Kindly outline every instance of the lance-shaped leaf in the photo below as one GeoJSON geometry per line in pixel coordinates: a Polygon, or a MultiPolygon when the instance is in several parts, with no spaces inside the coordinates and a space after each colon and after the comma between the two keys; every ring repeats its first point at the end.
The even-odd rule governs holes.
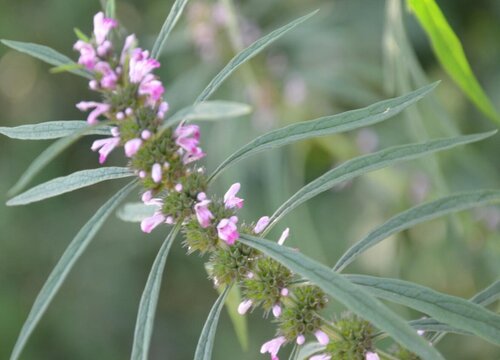
{"type": "Polygon", "coordinates": [[[326,293],[334,298],[356,314],[369,321],[381,330],[386,332],[402,345],[418,355],[424,359],[443,359],[441,355],[414,331],[405,321],[360,287],[354,284],[341,275],[332,271],[328,267],[313,260],[297,251],[264,239],[257,238],[249,235],[241,235],[239,241],[260,251],[276,260],[297,274],[323,289],[326,293]]]}
{"type": "Polygon", "coordinates": [[[438,83],[434,83],[402,96],[378,102],[367,107],[317,119],[293,124],[280,129],[275,130],[258,137],[238,150],[221,163],[210,177],[211,180],[218,175],[226,168],[239,161],[262,151],[283,146],[298,141],[314,137],[328,135],[353,130],[378,123],[394,116],[406,108],[421,99],[436,87],[438,83]]]}
{"type": "Polygon", "coordinates": [[[483,306],[487,306],[500,299],[500,279],[499,279],[486,288],[481,291],[469,300],[472,302],[483,306]]]}
{"type": "Polygon", "coordinates": [[[462,46],[459,39],[456,35],[438,6],[435,0],[408,0],[409,7],[415,14],[420,23],[429,37],[434,51],[440,63],[450,76],[482,112],[497,123],[500,123],[500,116],[481,87],[474,74],[468,62],[462,46]]]}
{"type": "Polygon", "coordinates": [[[325,346],[322,345],[318,343],[314,342],[315,343],[308,343],[300,347],[300,350],[298,351],[296,359],[299,360],[307,360],[313,355],[317,353],[319,353],[325,349],[325,346]]]}
{"type": "Polygon", "coordinates": [[[418,330],[433,332],[447,332],[464,335],[473,335],[472,333],[456,328],[446,324],[441,323],[433,319],[426,318],[426,319],[413,320],[407,323],[415,329],[418,330]]]}
{"type": "Polygon", "coordinates": [[[30,140],[43,140],[60,138],[75,134],[84,130],[84,135],[110,135],[110,127],[91,127],[86,121],[74,120],[64,120],[62,121],[52,121],[35,124],[23,125],[15,127],[0,127],[0,133],[13,139],[30,140]]]}
{"type": "Polygon", "coordinates": [[[67,176],[56,178],[34,187],[23,193],[18,195],[7,202],[7,206],[23,205],[53,197],[101,182],[108,180],[134,176],[134,173],[127,168],[117,167],[106,167],[96,169],[79,171],[67,176]]]}
{"type": "Polygon", "coordinates": [[[496,131],[485,133],[433,140],[426,142],[393,147],[371,154],[355,158],[344,163],[333,169],[306,185],[291,197],[282,205],[276,211],[271,218],[270,224],[266,230],[267,231],[278,221],[285,215],[296,207],[315,196],[342,182],[346,181],[371,171],[376,170],[402,162],[418,158],[433,153],[469,143],[481,140],[493,135],[496,131]]]}
{"type": "Polygon", "coordinates": [[[229,292],[229,288],[226,288],[219,296],[212,308],[206,321],[201,334],[199,338],[194,358],[194,360],[211,360],[212,353],[215,337],[216,330],[221,311],[224,304],[227,296],[229,292]]]}
{"type": "MultiPolygon", "coordinates": [[[[42,45],[32,43],[15,41],[9,40],[1,40],[2,43],[7,46],[20,52],[25,53],[31,56],[39,59],[49,64],[56,66],[60,66],[64,65],[75,64],[70,58],[64,55],[49,47],[42,45]]],[[[67,70],[77,75],[92,79],[92,75],[87,71],[79,67],[75,67],[75,68],[67,70]]]]}
{"type": "MultiPolygon", "coordinates": [[[[239,342],[243,350],[246,351],[248,350],[248,339],[247,320],[247,316],[242,316],[238,313],[237,309],[242,300],[241,295],[241,289],[237,286],[233,286],[229,291],[228,295],[225,302],[225,306],[232,323],[235,332],[239,342]]],[[[218,289],[219,292],[224,290],[218,289]]]]}
{"type": "Polygon", "coordinates": [[[181,121],[215,121],[238,117],[246,115],[251,112],[251,108],[249,105],[241,103],[226,101],[208,101],[199,103],[180,110],[167,120],[161,127],[160,131],[172,126],[181,121]]]}
{"type": "Polygon", "coordinates": [[[127,222],[131,222],[135,223],[140,222],[146,218],[153,216],[157,208],[156,206],[150,206],[145,204],[141,202],[133,202],[131,203],[127,203],[122,206],[117,212],[117,217],[122,220],[127,222]]]}
{"type": "Polygon", "coordinates": [[[151,54],[152,57],[158,59],[161,53],[161,51],[170,33],[174,27],[181,15],[188,1],[189,0],[176,0],[171,9],[167,17],[153,46],[151,54]]]}
{"type": "Polygon", "coordinates": [[[372,231],[365,237],[350,248],[345,253],[338,261],[334,267],[334,271],[341,271],[348,265],[358,256],[373,246],[392,235],[403,230],[407,229],[420,223],[434,219],[438,217],[476,207],[500,202],[500,191],[496,190],[482,190],[455,194],[416,206],[393,217],[383,224],[372,231]]]}
{"type": "Polygon", "coordinates": [[[420,311],[430,316],[434,319],[456,328],[470,332],[478,336],[500,346],[500,316],[479,305],[460,298],[440,293],[432,289],[416,284],[402,280],[360,275],[346,275],[347,279],[358,285],[362,286],[370,293],[377,297],[381,298],[407,306],[420,311]]]}
{"type": "Polygon", "coordinates": [[[201,93],[196,100],[195,103],[201,102],[206,100],[216,91],[226,78],[230,76],[237,68],[261,52],[262,50],[288,32],[317,13],[317,10],[309,14],[299,18],[259,39],[233,57],[230,61],[214,78],[201,93]]]}
{"type": "Polygon", "coordinates": [[[52,271],[37,297],[28,316],[22,328],[10,358],[10,360],[15,360],[19,358],[21,352],[34,329],[50,303],[72,268],[106,220],[114,211],[116,207],[120,204],[135,186],[135,180],[123,188],[102,206],[82,228],[69,245],[52,271]]]}
{"type": "Polygon", "coordinates": [[[116,18],[116,5],[115,0],[107,0],[106,2],[105,11],[106,17],[112,18],[116,18]]]}
{"type": "Polygon", "coordinates": [[[160,249],[154,261],[143,292],[140,302],[135,328],[131,359],[134,360],[147,360],[149,351],[151,336],[152,336],[154,321],[161,285],[164,270],[167,257],[171,246],[180,228],[180,222],[168,235],[160,249]]]}

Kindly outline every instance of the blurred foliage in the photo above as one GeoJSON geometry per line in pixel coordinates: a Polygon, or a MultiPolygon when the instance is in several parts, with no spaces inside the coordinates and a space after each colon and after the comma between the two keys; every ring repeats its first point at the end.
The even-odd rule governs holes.
{"type": "MultiPolygon", "coordinates": [[[[246,204],[242,217],[249,219],[270,213],[301,186],[347,158],[390,145],[401,144],[428,136],[443,136],[451,131],[467,133],[491,129],[491,123],[473,106],[440,67],[420,26],[403,7],[404,23],[411,46],[410,50],[391,59],[383,42],[388,30],[385,1],[339,0],[235,0],[236,14],[220,10],[232,2],[191,0],[162,57],[160,73],[167,89],[166,97],[174,111],[192,102],[205,85],[239,48],[280,25],[320,7],[320,13],[271,47],[234,75],[213,98],[247,102],[254,107],[254,113],[245,119],[203,125],[202,131],[208,169],[214,169],[228,154],[266,129],[364,106],[415,87],[421,77],[443,81],[432,99],[426,99],[414,112],[358,132],[321,138],[260,155],[235,166],[216,182],[213,191],[220,193],[235,181],[241,181],[246,204]],[[419,79],[419,66],[410,66],[411,56],[424,67],[419,79]]],[[[75,268],[29,342],[23,359],[121,359],[129,357],[137,307],[150,267],[163,238],[161,230],[146,237],[137,226],[114,219],[109,222],[75,268]]],[[[416,162],[376,172],[331,191],[288,215],[274,236],[287,225],[292,229],[290,244],[331,266],[344,250],[378,224],[403,209],[447,191],[500,187],[499,137],[442,154],[435,160],[441,174],[439,179],[429,162],[416,162]]],[[[459,215],[455,221],[447,219],[422,224],[378,245],[353,265],[349,271],[411,280],[457,296],[469,297],[495,280],[500,272],[500,208],[489,208],[459,215]]],[[[120,184],[103,184],[23,208],[0,207],[0,358],[7,358],[34,299],[56,261],[79,228],[120,184]]],[[[0,51],[0,125],[9,126],[60,119],[82,119],[74,104],[90,97],[86,82],[69,74],[50,75],[47,65],[1,46],[0,51]]],[[[198,336],[217,293],[206,278],[201,258],[185,256],[185,250],[176,242],[169,257],[156,320],[150,359],[192,359],[198,336]]],[[[99,1],[27,0],[0,0],[0,37],[45,44],[73,57],[74,26],[89,34],[93,15],[98,9],[99,1]]],[[[499,1],[490,0],[465,1],[441,0],[437,2],[462,43],[474,73],[494,104],[500,101],[499,1]]],[[[150,47],[173,2],[162,0],[118,0],[117,15],[130,32],[138,34],[142,47],[150,47]]],[[[242,352],[226,313],[221,317],[213,358],[256,359],[261,344],[272,335],[272,330],[257,312],[249,316],[249,352],[242,352]]],[[[2,138],[0,145],[0,196],[2,200],[33,158],[47,146],[47,142],[21,142],[2,138]]],[[[92,139],[86,139],[73,146],[38,177],[37,182],[86,168],[98,167],[96,155],[88,150],[92,139]]],[[[448,359],[499,359],[500,350],[474,338],[448,335],[438,347],[448,359]]],[[[124,163],[116,153],[109,163],[124,163]]]]}

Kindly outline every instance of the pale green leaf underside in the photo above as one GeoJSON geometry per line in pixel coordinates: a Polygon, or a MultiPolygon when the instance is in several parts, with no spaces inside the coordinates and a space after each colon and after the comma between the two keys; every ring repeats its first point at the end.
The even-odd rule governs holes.
{"type": "Polygon", "coordinates": [[[237,102],[223,101],[207,101],[193,105],[180,110],[171,117],[161,126],[161,131],[181,121],[214,121],[234,118],[246,115],[250,113],[252,109],[249,105],[237,102]]]}
{"type": "Polygon", "coordinates": [[[244,351],[247,351],[248,347],[248,336],[247,317],[239,314],[237,310],[238,306],[242,301],[240,288],[237,286],[233,286],[230,290],[225,302],[225,306],[234,328],[236,335],[241,346],[244,351]]]}
{"type": "Polygon", "coordinates": [[[112,18],[116,18],[116,5],[115,0],[107,0],[106,3],[105,11],[106,17],[112,18]]]}
{"type": "Polygon", "coordinates": [[[272,131],[259,137],[242,147],[222,162],[210,177],[211,180],[221,173],[224,169],[245,158],[265,150],[280,147],[298,141],[314,137],[329,135],[352,130],[378,123],[394,116],[407,107],[421,99],[436,87],[438,83],[434,83],[402,96],[378,102],[367,107],[313,120],[292,124],[283,128],[272,131]]]}
{"type": "Polygon", "coordinates": [[[176,0],[171,9],[168,15],[152,48],[151,57],[158,59],[160,55],[166,41],[169,35],[182,14],[184,8],[189,0],[176,0]]]}
{"type": "Polygon", "coordinates": [[[443,67],[451,77],[479,109],[490,118],[500,124],[500,117],[486,94],[477,80],[469,64],[459,39],[451,27],[437,4],[434,0],[408,0],[409,7],[414,12],[420,23],[429,37],[434,51],[439,61],[443,67]]]}
{"type": "Polygon", "coordinates": [[[196,351],[194,356],[194,360],[212,360],[212,352],[215,338],[216,330],[221,311],[224,304],[227,296],[229,292],[229,288],[226,288],[219,296],[212,308],[205,323],[198,341],[196,351]]]}
{"type": "Polygon", "coordinates": [[[227,65],[218,73],[197,98],[195,102],[196,103],[202,102],[206,100],[216,91],[226,78],[230,76],[237,68],[261,52],[262,50],[288,32],[317,13],[317,10],[309,14],[299,18],[259,39],[233,57],[227,65]]]}
{"type": "Polygon", "coordinates": [[[135,223],[140,222],[146,218],[153,216],[157,208],[156,206],[148,206],[141,202],[130,202],[132,203],[127,203],[120,208],[117,212],[117,217],[122,220],[127,222],[131,222],[135,223]]]}
{"type": "Polygon", "coordinates": [[[500,316],[479,305],[460,298],[440,293],[432,289],[416,284],[401,280],[359,275],[346,275],[347,278],[354,283],[362,286],[370,293],[377,297],[404,305],[420,311],[430,316],[434,319],[456,328],[470,332],[495,344],[500,344],[500,316]]]}
{"type": "Polygon", "coordinates": [[[349,309],[387,333],[404,346],[424,359],[443,359],[441,355],[416,333],[405,321],[360,287],[353,284],[343,276],[332,271],[328,267],[309,258],[297,251],[284,246],[280,246],[273,242],[248,235],[241,235],[240,242],[259,250],[281,263],[294,272],[320,287],[328,294],[337,300],[349,309]]]}
{"type": "Polygon", "coordinates": [[[300,349],[297,355],[297,360],[308,360],[310,356],[320,352],[325,349],[325,347],[317,342],[312,342],[314,343],[308,343],[300,347],[300,349]]]}
{"type": "Polygon", "coordinates": [[[131,358],[133,360],[147,360],[153,328],[155,315],[160,291],[163,274],[167,257],[171,246],[179,230],[179,224],[169,234],[162,245],[154,261],[141,298],[136,321],[131,358]]]}
{"type": "Polygon", "coordinates": [[[86,224],[81,229],[69,245],[52,271],[37,297],[28,316],[22,328],[10,358],[10,360],[14,360],[18,359],[21,352],[34,329],[53,298],[77,260],[82,254],[110,214],[114,212],[115,208],[120,204],[135,186],[135,180],[123,188],[102,206],[86,224]]]}
{"type": "Polygon", "coordinates": [[[483,306],[487,306],[500,299],[500,279],[499,279],[486,288],[475,295],[470,301],[478,304],[483,306]]]}
{"type": "Polygon", "coordinates": [[[490,204],[500,202],[500,191],[496,190],[483,190],[478,191],[459,193],[448,196],[426,203],[416,206],[393,217],[383,224],[375,229],[345,252],[333,268],[334,271],[341,271],[361,254],[373,246],[392,235],[396,233],[409,228],[420,223],[434,219],[438,217],[476,207],[490,204]]]}
{"type": "Polygon", "coordinates": [[[0,127],[0,133],[13,139],[30,140],[44,140],[60,138],[72,135],[83,130],[88,129],[82,135],[110,135],[110,127],[91,127],[86,121],[74,120],[64,120],[62,121],[52,121],[35,124],[23,125],[15,127],[0,127]]]}
{"type": "Polygon", "coordinates": [[[351,179],[371,171],[373,171],[402,162],[418,158],[433,153],[469,143],[476,142],[491,136],[496,133],[496,131],[484,133],[433,140],[426,142],[392,147],[375,153],[355,158],[344,163],[326,173],[303,187],[278,208],[271,218],[270,224],[267,229],[269,229],[286,214],[304,202],[340,183],[351,179]]]}
{"type": "MultiPolygon", "coordinates": [[[[2,43],[7,46],[18,51],[39,59],[49,64],[56,66],[66,65],[70,64],[74,64],[73,60],[66,56],[49,47],[42,45],[32,43],[15,41],[9,40],[1,40],[2,43]]],[[[69,69],[69,71],[77,75],[92,79],[92,75],[84,69],[78,68],[73,69],[69,69]]]]}
{"type": "Polygon", "coordinates": [[[18,195],[7,202],[7,206],[23,205],[39,201],[98,183],[103,181],[133,176],[135,174],[127,168],[119,167],[106,167],[97,169],[85,170],[76,172],[67,176],[56,178],[34,187],[23,193],[18,195]]]}

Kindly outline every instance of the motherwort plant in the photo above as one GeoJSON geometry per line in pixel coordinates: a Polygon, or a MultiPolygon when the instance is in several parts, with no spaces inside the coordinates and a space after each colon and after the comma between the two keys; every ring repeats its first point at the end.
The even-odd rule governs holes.
{"type": "MultiPolygon", "coordinates": [[[[301,254],[300,250],[284,246],[291,230],[285,228],[278,240],[264,238],[284,215],[307,200],[342,182],[377,169],[490,137],[494,132],[440,139],[389,148],[345,162],[305,186],[287,200],[273,215],[245,221],[237,213],[244,205],[242,186],[236,181],[223,196],[210,192],[213,179],[229,166],[255,153],[312,137],[352,130],[386,120],[427,95],[437,84],[432,84],[402,96],[377,103],[366,108],[295,124],[262,135],[231,155],[210,175],[201,161],[207,155],[200,146],[201,135],[197,120],[233,117],[248,113],[249,107],[241,103],[207,100],[224,80],[243,63],[313,14],[301,18],[263,37],[235,56],[210,83],[191,106],[169,116],[164,84],[153,71],[161,66],[158,58],[162,48],[187,1],[177,0],[151,51],[140,48],[135,35],[124,36],[114,15],[114,2],[109,1],[106,11],[95,14],[93,34],[89,37],[77,30],[79,39],[74,46],[79,55],[77,62],[41,45],[11,41],[2,41],[7,45],[88,79],[88,87],[95,92],[97,100],[79,102],[76,107],[87,114],[87,121],[58,121],[0,129],[1,133],[16,139],[61,139],[52,146],[59,151],[83,135],[106,135],[92,143],[91,150],[99,153],[99,163],[104,164],[112,150],[122,148],[127,159],[127,167],[106,167],[82,171],[41,184],[12,198],[7,205],[22,205],[54,196],[105,180],[127,177],[135,178],[102,206],[76,236],[51,274],[36,300],[14,348],[11,359],[17,359],[28,338],[73,265],[107,218],[134,188],[140,188],[141,205],[128,206],[124,216],[139,218],[142,232],[167,231],[168,235],[158,254],[144,290],[138,313],[132,353],[132,359],[147,359],[163,268],[170,246],[179,233],[188,254],[196,252],[207,257],[206,269],[220,296],[209,315],[195,352],[195,359],[210,359],[220,312],[230,292],[238,292],[240,304],[229,303],[241,316],[260,308],[276,327],[276,336],[263,344],[260,351],[277,360],[281,349],[290,344],[292,359],[328,360],[333,359],[443,359],[433,345],[446,331],[473,334],[496,344],[500,344],[500,317],[483,306],[498,295],[498,282],[479,295],[483,302],[464,300],[401,280],[341,274],[342,270],[360,254],[392,234],[432,218],[500,200],[500,191],[491,190],[457,193],[418,206],[393,217],[351,247],[332,269],[301,254]],[[396,302],[425,313],[427,318],[408,322],[381,303],[378,298],[396,302]],[[332,300],[341,303],[349,311],[329,319],[323,311],[332,300]],[[377,342],[388,335],[399,346],[393,352],[377,342]]],[[[27,182],[26,178],[14,191],[18,192],[27,182]]],[[[31,178],[39,169],[32,169],[26,177],[31,178]]]]}

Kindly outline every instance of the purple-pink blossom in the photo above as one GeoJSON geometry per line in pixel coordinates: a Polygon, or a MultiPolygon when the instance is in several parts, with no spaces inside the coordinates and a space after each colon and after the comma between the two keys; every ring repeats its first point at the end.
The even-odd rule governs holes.
{"type": "Polygon", "coordinates": [[[245,300],[240,303],[237,310],[240,315],[242,315],[246,314],[253,304],[253,301],[248,299],[249,300],[245,300]]]}
{"type": "Polygon", "coordinates": [[[225,218],[221,220],[217,226],[218,235],[220,239],[224,241],[229,245],[233,245],[239,237],[239,233],[236,224],[238,220],[237,216],[233,216],[228,219],[225,218]]]}
{"type": "Polygon", "coordinates": [[[194,207],[195,213],[198,221],[201,227],[206,228],[211,225],[211,221],[214,217],[212,213],[208,208],[208,204],[209,205],[211,201],[205,199],[195,204],[194,207]]]}
{"type": "Polygon", "coordinates": [[[162,214],[161,213],[157,213],[152,216],[144,219],[141,223],[141,230],[146,233],[149,233],[155,228],[162,223],[166,221],[166,217],[162,214]]]}
{"type": "Polygon", "coordinates": [[[253,230],[255,234],[259,234],[260,233],[266,228],[269,223],[270,219],[268,216],[262,216],[257,222],[253,230]]]}
{"type": "Polygon", "coordinates": [[[81,101],[83,102],[79,102],[76,106],[80,111],[87,111],[92,108],[95,108],[89,114],[87,118],[87,122],[92,125],[99,123],[97,118],[102,115],[109,111],[110,107],[111,106],[105,103],[100,103],[92,101],[81,101]]]}
{"type": "Polygon", "coordinates": [[[90,44],[82,40],[79,40],[74,44],[73,49],[80,52],[80,56],[78,60],[78,64],[82,65],[89,70],[93,70],[96,64],[99,60],[95,51],[94,47],[90,44]]]}
{"type": "Polygon", "coordinates": [[[117,21],[114,19],[105,17],[103,12],[100,12],[95,15],[93,20],[94,22],[94,33],[96,42],[98,46],[102,44],[105,40],[110,30],[114,28],[118,25],[117,21]]]}
{"type": "Polygon", "coordinates": [[[365,356],[365,360],[380,360],[380,359],[377,353],[375,352],[367,351],[369,352],[366,352],[365,356]]]}
{"type": "Polygon", "coordinates": [[[263,344],[260,350],[261,354],[268,353],[271,355],[271,359],[274,360],[278,360],[278,359],[277,355],[282,345],[286,343],[286,339],[283,335],[273,339],[263,344]]]}
{"type": "Polygon", "coordinates": [[[147,50],[143,50],[139,48],[134,49],[130,58],[129,65],[129,78],[132,83],[140,83],[144,78],[149,73],[156,68],[160,67],[160,63],[155,59],[149,58],[149,53],[147,50]]]}
{"type": "Polygon", "coordinates": [[[162,168],[160,164],[156,163],[155,163],[152,168],[151,173],[152,178],[155,183],[160,183],[162,180],[162,168]]]}
{"type": "Polygon", "coordinates": [[[239,191],[241,186],[240,183],[234,183],[225,194],[224,197],[224,201],[225,207],[229,209],[232,208],[241,208],[243,205],[244,200],[235,196],[238,192],[239,191]]]}
{"type": "Polygon", "coordinates": [[[92,151],[96,151],[98,150],[100,155],[99,160],[99,164],[103,164],[106,160],[111,151],[118,146],[120,142],[120,138],[118,137],[112,137],[110,138],[100,139],[93,142],[91,149],[92,151]]]}
{"type": "Polygon", "coordinates": [[[125,143],[124,147],[125,155],[130,158],[131,157],[135,155],[140,148],[143,142],[141,139],[137,138],[129,140],[125,143]]]}
{"type": "Polygon", "coordinates": [[[299,345],[303,345],[305,341],[305,336],[301,334],[299,335],[298,335],[296,339],[296,343],[299,345]]]}
{"type": "Polygon", "coordinates": [[[116,83],[118,79],[118,77],[111,67],[109,63],[104,61],[99,61],[95,66],[95,71],[101,74],[101,78],[100,83],[101,87],[104,89],[112,90],[116,88],[116,83]]]}
{"type": "Polygon", "coordinates": [[[329,342],[329,338],[327,334],[321,330],[317,330],[314,334],[317,340],[320,344],[324,346],[328,344],[329,342]]]}
{"type": "Polygon", "coordinates": [[[146,96],[146,102],[149,106],[154,107],[159,100],[161,99],[164,92],[164,88],[162,83],[152,74],[147,74],[144,78],[142,82],[140,83],[138,91],[139,95],[146,96]]]}

